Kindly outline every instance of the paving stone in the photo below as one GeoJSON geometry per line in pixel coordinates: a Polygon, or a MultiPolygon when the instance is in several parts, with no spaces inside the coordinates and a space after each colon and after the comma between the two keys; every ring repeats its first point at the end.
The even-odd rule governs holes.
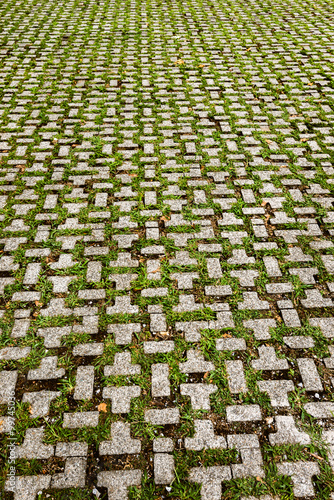
{"type": "Polygon", "coordinates": [[[77,442],[79,441],[75,442],[58,442],[56,446],[55,455],[56,456],[65,458],[66,457],[74,457],[87,456],[88,450],[88,444],[83,442],[77,442]]]}
{"type": "Polygon", "coordinates": [[[256,370],[286,370],[290,367],[285,359],[281,359],[277,358],[275,350],[273,347],[260,346],[258,349],[259,359],[251,361],[251,366],[256,370]]]}
{"type": "Polygon", "coordinates": [[[167,453],[155,453],[154,458],[154,480],[156,484],[171,484],[175,477],[174,470],[175,465],[173,456],[167,453]]]}
{"type": "Polygon", "coordinates": [[[62,473],[53,475],[52,478],[51,487],[56,489],[77,488],[85,488],[86,471],[86,467],[87,459],[83,457],[67,457],[65,463],[64,472],[62,473]]]}
{"type": "Polygon", "coordinates": [[[47,459],[54,455],[54,446],[48,445],[43,444],[44,434],[44,428],[37,428],[35,429],[27,429],[25,435],[23,443],[21,446],[16,447],[17,458],[36,459],[47,459]]]}
{"type": "Polygon", "coordinates": [[[15,397],[15,389],[17,381],[18,375],[17,370],[9,371],[4,370],[0,372],[0,404],[8,405],[13,397],[15,397]]]}
{"type": "Polygon", "coordinates": [[[297,429],[293,416],[276,416],[275,421],[277,429],[277,433],[269,433],[269,440],[271,445],[296,444],[306,445],[310,444],[311,440],[310,436],[306,432],[302,432],[297,429]]]}
{"type": "Polygon", "coordinates": [[[259,299],[257,292],[243,292],[243,302],[242,302],[238,304],[238,309],[243,310],[265,310],[269,309],[269,304],[267,301],[263,301],[259,299]]]}
{"type": "Polygon", "coordinates": [[[250,434],[241,434],[237,435],[228,435],[227,438],[228,447],[237,449],[241,456],[242,464],[232,464],[231,466],[233,478],[248,477],[264,477],[265,473],[262,465],[263,463],[258,436],[250,434]]]}
{"type": "Polygon", "coordinates": [[[247,392],[247,385],[244,373],[243,365],[242,361],[238,360],[226,360],[225,363],[227,373],[229,389],[232,394],[236,394],[242,392],[247,392]]]}
{"type": "Polygon", "coordinates": [[[216,349],[220,351],[231,351],[242,350],[246,350],[246,343],[244,339],[242,338],[230,338],[226,337],[226,338],[217,339],[216,342],[216,349]]]}
{"type": "Polygon", "coordinates": [[[226,440],[224,436],[219,436],[215,435],[213,424],[210,420],[195,420],[194,423],[195,432],[194,437],[190,438],[185,438],[185,447],[186,449],[199,451],[203,449],[224,449],[227,447],[226,440]]]}
{"type": "Polygon", "coordinates": [[[137,364],[131,364],[131,352],[124,352],[122,353],[116,353],[114,359],[114,363],[112,366],[106,365],[104,369],[104,376],[131,375],[141,374],[141,366],[137,364]]]}
{"type": "Polygon", "coordinates": [[[307,358],[298,358],[297,363],[303,383],[303,385],[306,391],[317,391],[322,392],[323,390],[322,382],[317,370],[316,365],[313,359],[307,358]]]}
{"type": "MultiPolygon", "coordinates": [[[[258,0],[226,3],[221,0],[177,2],[88,2],[84,5],[44,0],[23,12],[13,0],[0,3],[3,36],[0,49],[0,136],[0,222],[0,290],[3,300],[0,310],[0,374],[1,432],[12,435],[14,398],[32,417],[78,429],[92,426],[99,434],[110,412],[111,435],[104,437],[92,458],[85,433],[57,443],[55,454],[61,467],[50,476],[17,476],[15,499],[62,495],[55,489],[75,488],[78,498],[89,485],[95,497],[103,495],[119,500],[138,495],[143,469],[151,469],[144,486],[152,497],[178,495],[174,474],[187,452],[236,447],[239,458],[226,466],[219,455],[213,467],[193,467],[188,477],[178,477],[186,494],[214,500],[225,496],[231,478],[253,477],[245,494],[237,480],[235,495],[246,500],[258,499],[263,473],[263,440],[269,432],[269,444],[310,446],[310,438],[299,425],[304,410],[324,425],[323,438],[328,445],[328,457],[322,462],[334,470],[333,409],[325,388],[334,387],[333,315],[334,271],[333,242],[334,230],[333,105],[332,27],[325,4],[312,4],[270,2],[270,10],[258,0]],[[247,385],[249,369],[255,371],[259,390],[272,402],[273,422],[264,427],[262,404],[255,404],[252,385],[247,385]],[[179,394],[199,414],[188,420],[189,434],[178,440],[182,421],[175,394],[179,394]],[[289,409],[289,393],[295,389],[288,368],[292,367],[304,393],[303,408],[289,409]],[[224,418],[213,403],[227,390],[231,396],[224,418]],[[158,427],[145,444],[138,433],[141,423],[158,427]],[[74,389],[59,400],[56,387],[66,381],[74,389]],[[316,336],[321,340],[324,355],[318,359],[313,354],[316,336]],[[97,480],[92,471],[97,463],[117,462],[99,471],[97,480]],[[145,415],[138,412],[144,397],[145,415]],[[131,436],[129,422],[122,417],[131,414],[131,436]]],[[[26,430],[18,448],[45,470],[53,469],[53,447],[45,442],[40,423],[26,430]]],[[[316,492],[312,489],[311,472],[284,458],[294,495],[315,496],[327,487],[322,475],[318,475],[316,492]]],[[[278,485],[286,481],[273,470],[278,485]]]]}
{"type": "Polygon", "coordinates": [[[314,496],[314,488],[312,482],[312,476],[319,475],[320,473],[320,468],[316,462],[304,462],[300,461],[298,462],[283,462],[277,465],[278,473],[283,475],[290,476],[293,484],[293,493],[295,497],[303,497],[314,496]]]}
{"type": "Polygon", "coordinates": [[[293,336],[289,337],[283,337],[283,340],[287,346],[293,349],[306,349],[314,347],[314,341],[312,337],[306,336],[305,337],[301,336],[293,336]]]}
{"type": "Polygon", "coordinates": [[[141,332],[141,326],[137,323],[128,323],[126,324],[112,324],[108,326],[108,332],[114,333],[115,337],[115,343],[119,345],[124,345],[128,344],[132,342],[132,334],[141,332]]]}
{"type": "Polygon", "coordinates": [[[214,363],[205,361],[204,357],[199,351],[191,350],[187,350],[187,361],[183,363],[179,363],[179,368],[181,373],[199,373],[203,372],[204,373],[215,369],[214,363]]]}
{"type": "Polygon", "coordinates": [[[14,500],[35,500],[38,493],[50,487],[51,479],[51,475],[39,475],[37,476],[17,476],[12,479],[7,479],[5,485],[5,491],[14,491],[14,500]]]}
{"type": "Polygon", "coordinates": [[[169,397],[170,395],[169,368],[168,364],[164,363],[151,364],[152,375],[151,380],[151,389],[152,397],[169,397]]]}
{"type": "Polygon", "coordinates": [[[270,332],[270,328],[275,328],[276,326],[276,321],[273,319],[257,319],[253,320],[248,320],[243,322],[244,327],[250,329],[254,331],[254,337],[258,340],[267,340],[271,338],[270,332]]]}
{"type": "Polygon", "coordinates": [[[148,341],[144,342],[144,352],[145,354],[166,353],[170,352],[174,350],[174,341],[148,341]]]}
{"type": "Polygon", "coordinates": [[[192,482],[201,483],[201,500],[221,500],[222,492],[222,481],[229,481],[232,477],[230,467],[226,466],[214,466],[206,468],[197,467],[190,470],[189,479],[192,482]]]}
{"type": "Polygon", "coordinates": [[[311,326],[318,327],[321,331],[325,337],[330,338],[334,337],[334,318],[330,317],[324,317],[322,318],[310,318],[309,322],[311,326]]]}
{"type": "Polygon", "coordinates": [[[58,360],[58,356],[50,356],[42,359],[41,362],[40,367],[36,369],[30,370],[29,371],[27,376],[28,380],[44,380],[60,378],[65,375],[65,369],[57,368],[58,360]]]}
{"type": "Polygon", "coordinates": [[[49,412],[50,403],[55,399],[61,394],[60,392],[43,390],[45,391],[25,393],[23,394],[22,401],[24,403],[30,403],[30,418],[34,418],[47,416],[49,412]]]}
{"type": "Polygon", "coordinates": [[[181,395],[190,397],[191,403],[193,409],[197,409],[210,410],[210,394],[216,392],[218,388],[215,384],[209,385],[200,383],[196,384],[188,383],[190,384],[180,384],[180,391],[181,395]]]}
{"type": "Polygon", "coordinates": [[[87,399],[91,399],[93,395],[94,379],[94,366],[78,366],[76,374],[76,383],[75,390],[73,396],[74,400],[87,399]]]}
{"type": "Polygon", "coordinates": [[[140,486],[142,473],[140,470],[126,470],[124,471],[118,470],[116,471],[106,471],[98,473],[97,480],[98,478],[97,486],[107,488],[108,492],[108,496],[109,500],[127,500],[128,496],[128,488],[132,486],[140,486]]]}
{"type": "Polygon", "coordinates": [[[76,429],[74,428],[91,427],[95,427],[98,425],[99,415],[99,411],[88,411],[90,412],[72,413],[64,413],[64,417],[63,426],[65,428],[71,428],[76,429]]]}
{"type": "Polygon", "coordinates": [[[227,422],[251,421],[255,421],[262,420],[261,410],[259,405],[243,405],[227,406],[226,408],[227,422]]]}
{"type": "Polygon", "coordinates": [[[160,425],[179,424],[179,410],[175,408],[166,409],[158,410],[160,409],[145,410],[145,421],[153,424],[154,425],[160,425]]]}
{"type": "Polygon", "coordinates": [[[108,455],[131,454],[136,454],[140,453],[141,447],[141,441],[137,439],[132,439],[130,436],[130,424],[121,422],[116,422],[111,425],[111,429],[110,434],[111,440],[100,442],[99,453],[101,455],[108,455]]]}
{"type": "Polygon", "coordinates": [[[274,407],[289,407],[288,392],[294,391],[294,385],[292,381],[288,380],[269,380],[267,381],[261,381],[257,383],[259,388],[261,392],[266,392],[270,398],[271,405],[274,407]]]}
{"type": "Polygon", "coordinates": [[[245,287],[250,287],[255,286],[254,279],[256,279],[259,275],[258,271],[248,270],[240,270],[236,271],[231,271],[230,273],[231,277],[236,277],[239,281],[240,286],[245,287]]]}
{"type": "Polygon", "coordinates": [[[325,418],[333,418],[334,410],[334,403],[328,402],[318,402],[314,403],[306,403],[304,406],[305,411],[315,418],[320,418],[318,419],[325,418]]]}
{"type": "Polygon", "coordinates": [[[112,403],[112,413],[128,413],[130,410],[130,405],[132,398],[140,397],[141,391],[140,386],[126,386],[122,387],[105,387],[103,390],[103,398],[111,399],[112,403]]]}
{"type": "Polygon", "coordinates": [[[90,343],[86,344],[79,344],[74,347],[72,352],[74,356],[98,356],[102,355],[104,348],[104,344],[102,343],[90,343]]]}

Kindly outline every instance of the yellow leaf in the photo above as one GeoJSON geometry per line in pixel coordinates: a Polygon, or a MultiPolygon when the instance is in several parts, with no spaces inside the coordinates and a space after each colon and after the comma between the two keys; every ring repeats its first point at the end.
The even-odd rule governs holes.
{"type": "Polygon", "coordinates": [[[100,403],[97,408],[99,412],[100,411],[105,412],[106,414],[107,410],[107,406],[106,403],[100,403]]]}

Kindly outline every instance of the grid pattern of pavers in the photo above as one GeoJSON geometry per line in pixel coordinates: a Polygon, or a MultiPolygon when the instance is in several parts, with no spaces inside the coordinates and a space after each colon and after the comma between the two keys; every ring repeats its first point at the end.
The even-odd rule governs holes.
{"type": "Polygon", "coordinates": [[[334,499],[334,244],[334,166],[334,5],[331,1],[295,0],[2,0],[0,7],[0,322],[1,331],[0,358],[0,486],[3,499],[217,500],[328,499],[334,499]]]}

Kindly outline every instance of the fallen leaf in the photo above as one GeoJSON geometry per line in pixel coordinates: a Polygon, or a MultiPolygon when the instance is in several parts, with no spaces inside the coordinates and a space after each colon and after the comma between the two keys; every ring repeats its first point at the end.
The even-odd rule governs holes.
{"type": "Polygon", "coordinates": [[[221,336],[224,338],[231,338],[232,336],[230,334],[226,333],[221,336]]]}
{"type": "Polygon", "coordinates": [[[160,220],[165,221],[171,220],[167,217],[165,215],[164,217],[163,215],[160,219],[160,220]]]}
{"type": "Polygon", "coordinates": [[[43,306],[43,303],[37,300],[36,299],[35,304],[38,308],[39,307],[43,306]]]}
{"type": "Polygon", "coordinates": [[[262,478],[258,476],[257,475],[256,480],[264,484],[264,482],[262,478]]]}
{"type": "Polygon", "coordinates": [[[105,412],[106,414],[107,410],[107,406],[106,403],[102,402],[104,403],[100,403],[97,408],[99,412],[100,411],[105,412]]]}
{"type": "Polygon", "coordinates": [[[310,455],[319,460],[324,460],[324,458],[319,456],[320,455],[318,455],[314,453],[309,453],[310,455]]]}

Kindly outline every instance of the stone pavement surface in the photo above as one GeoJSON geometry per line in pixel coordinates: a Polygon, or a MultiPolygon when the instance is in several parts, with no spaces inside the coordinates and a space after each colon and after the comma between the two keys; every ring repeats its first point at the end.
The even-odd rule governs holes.
{"type": "Polygon", "coordinates": [[[1,498],[18,500],[53,499],[111,499],[266,500],[315,498],[334,499],[334,194],[334,4],[328,1],[269,0],[2,0],[0,7],[0,244],[0,365],[1,498]]]}

